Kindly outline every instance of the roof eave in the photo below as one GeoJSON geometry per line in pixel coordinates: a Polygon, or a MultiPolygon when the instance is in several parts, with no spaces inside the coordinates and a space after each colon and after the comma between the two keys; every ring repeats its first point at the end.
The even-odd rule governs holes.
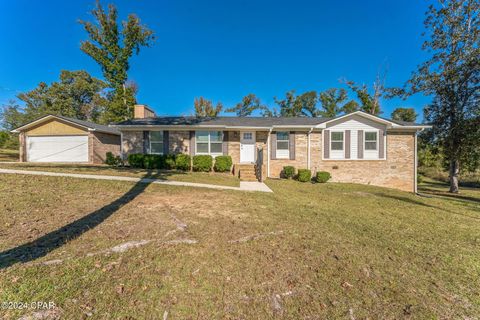
{"type": "Polygon", "coordinates": [[[419,130],[430,129],[434,127],[431,125],[400,125],[396,124],[387,128],[388,129],[396,130],[397,129],[407,129],[411,130],[414,129],[419,130]]]}

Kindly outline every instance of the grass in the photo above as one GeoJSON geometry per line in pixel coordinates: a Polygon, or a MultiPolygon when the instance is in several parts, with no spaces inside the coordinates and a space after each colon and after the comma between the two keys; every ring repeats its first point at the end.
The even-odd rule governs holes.
{"type": "Polygon", "coordinates": [[[13,163],[15,164],[0,163],[0,168],[27,170],[70,173],[106,175],[117,176],[140,177],[145,177],[176,181],[200,183],[239,187],[239,179],[229,173],[220,173],[212,172],[208,173],[202,172],[185,172],[173,170],[156,170],[134,169],[126,167],[121,167],[117,168],[104,165],[74,164],[30,163],[13,163]]]}
{"type": "Polygon", "coordinates": [[[7,161],[9,162],[14,161],[18,161],[19,155],[19,154],[18,150],[4,149],[0,149],[0,162],[3,161],[7,161]]]}
{"type": "MultiPolygon", "coordinates": [[[[274,190],[274,194],[250,193],[152,185],[136,185],[125,182],[84,180],[71,178],[0,175],[0,251],[10,250],[8,256],[0,256],[0,301],[54,301],[60,314],[66,319],[90,316],[94,319],[162,318],[166,310],[170,319],[269,319],[279,317],[285,319],[423,319],[476,318],[480,312],[480,190],[471,189],[464,193],[472,199],[453,198],[441,196],[423,197],[388,189],[350,184],[314,184],[291,181],[270,180],[266,183],[274,190]],[[142,239],[150,242],[120,253],[108,251],[114,246],[142,239]],[[180,243],[187,238],[198,243],[180,243]]],[[[30,314],[33,310],[0,310],[0,318],[11,319],[30,314]]],[[[421,185],[422,190],[443,192],[445,185],[421,185]]]]}

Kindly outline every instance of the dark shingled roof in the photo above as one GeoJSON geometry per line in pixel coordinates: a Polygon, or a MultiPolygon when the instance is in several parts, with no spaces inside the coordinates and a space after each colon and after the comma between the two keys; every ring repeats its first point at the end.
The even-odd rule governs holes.
{"type": "Polygon", "coordinates": [[[226,117],[204,118],[200,118],[193,116],[168,116],[164,117],[160,117],[136,119],[128,120],[115,124],[121,126],[142,126],[146,125],[171,126],[199,125],[200,126],[234,126],[257,127],[286,126],[314,126],[329,120],[330,118],[295,117],[226,117]]]}

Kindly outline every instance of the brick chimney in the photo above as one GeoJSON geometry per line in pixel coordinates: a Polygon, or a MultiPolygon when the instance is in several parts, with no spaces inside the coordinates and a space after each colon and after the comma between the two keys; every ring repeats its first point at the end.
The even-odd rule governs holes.
{"type": "Polygon", "coordinates": [[[155,117],[155,114],[153,110],[151,109],[146,105],[145,105],[138,104],[134,106],[134,117],[135,119],[140,118],[146,118],[155,117]]]}

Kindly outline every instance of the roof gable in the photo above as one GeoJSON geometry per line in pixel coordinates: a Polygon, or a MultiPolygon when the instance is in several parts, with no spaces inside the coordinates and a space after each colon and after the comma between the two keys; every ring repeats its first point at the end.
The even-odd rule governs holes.
{"type": "Polygon", "coordinates": [[[117,130],[108,126],[98,124],[90,122],[58,115],[52,115],[50,114],[37,119],[11,131],[14,133],[18,133],[40,125],[54,119],[60,120],[73,125],[79,127],[86,129],[90,131],[98,131],[111,134],[120,135],[120,132],[117,130]]]}
{"type": "Polygon", "coordinates": [[[340,122],[346,121],[353,118],[358,117],[362,117],[369,120],[377,123],[385,125],[389,129],[397,128],[402,129],[420,129],[431,128],[431,125],[424,125],[411,122],[400,121],[387,119],[361,111],[357,111],[352,113],[347,114],[334,118],[328,120],[318,125],[317,128],[326,128],[330,123],[335,122],[335,123],[340,122]]]}

